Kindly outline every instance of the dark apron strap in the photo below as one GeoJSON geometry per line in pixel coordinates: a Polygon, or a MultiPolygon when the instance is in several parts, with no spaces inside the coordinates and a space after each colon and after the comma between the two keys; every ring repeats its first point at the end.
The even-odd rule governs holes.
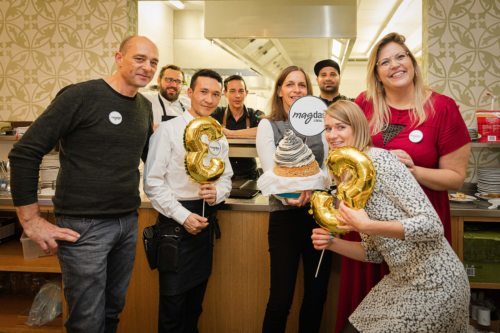
{"type": "MultiPolygon", "coordinates": [[[[163,102],[160,96],[160,94],[158,94],[158,98],[160,105],[162,109],[162,113],[161,120],[163,122],[170,120],[176,117],[177,116],[170,116],[166,114],[166,110],[163,102]]],[[[181,103],[181,105],[184,111],[184,108],[181,103]]]]}

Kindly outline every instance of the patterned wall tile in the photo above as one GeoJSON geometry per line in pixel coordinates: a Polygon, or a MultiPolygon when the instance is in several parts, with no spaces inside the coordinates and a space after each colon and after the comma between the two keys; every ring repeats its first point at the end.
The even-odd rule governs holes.
{"type": "Polygon", "coordinates": [[[137,0],[63,0],[49,1],[27,0],[0,0],[0,120],[34,120],[45,108],[60,89],[69,84],[112,74],[114,64],[113,55],[123,37],[137,32],[137,0]]]}
{"type": "MultiPolygon", "coordinates": [[[[475,109],[490,109],[491,99],[485,93],[490,92],[496,96],[500,96],[500,1],[482,0],[427,0],[424,4],[427,40],[426,51],[427,81],[432,88],[455,99],[460,108],[463,117],[468,127],[476,127],[475,109]]],[[[468,171],[467,181],[476,181],[476,171],[478,166],[500,166],[500,147],[496,148],[473,148],[468,171]]],[[[500,108],[497,103],[496,108],[500,108]]]]}

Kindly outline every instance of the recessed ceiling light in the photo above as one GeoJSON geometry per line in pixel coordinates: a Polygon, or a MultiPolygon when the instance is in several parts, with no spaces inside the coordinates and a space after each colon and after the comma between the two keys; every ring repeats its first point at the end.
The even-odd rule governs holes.
{"type": "Polygon", "coordinates": [[[185,5],[181,2],[183,1],[177,0],[169,0],[169,3],[175,7],[175,8],[180,9],[184,9],[185,7],[185,5]]]}

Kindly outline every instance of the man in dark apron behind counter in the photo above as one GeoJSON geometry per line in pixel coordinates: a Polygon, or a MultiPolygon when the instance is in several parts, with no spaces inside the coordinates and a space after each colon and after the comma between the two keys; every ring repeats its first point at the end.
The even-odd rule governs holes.
{"type": "Polygon", "coordinates": [[[177,65],[166,65],[161,68],[158,77],[158,92],[147,92],[142,94],[152,102],[154,128],[158,127],[160,122],[167,121],[181,114],[190,108],[191,104],[189,98],[180,95],[184,82],[184,72],[177,65]]]}
{"type": "MultiPolygon", "coordinates": [[[[227,100],[228,107],[219,107],[211,114],[223,127],[224,134],[229,138],[251,138],[255,139],[259,121],[265,114],[261,111],[248,108],[244,104],[248,91],[244,79],[238,75],[232,75],[224,80],[224,94],[227,100]]],[[[230,158],[230,162],[234,171],[234,175],[233,179],[252,179],[256,180],[258,177],[257,166],[255,158],[230,158]]]]}

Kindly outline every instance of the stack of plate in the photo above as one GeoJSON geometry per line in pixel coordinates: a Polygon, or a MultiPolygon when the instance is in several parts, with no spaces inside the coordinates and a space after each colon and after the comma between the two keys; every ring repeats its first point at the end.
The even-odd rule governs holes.
{"type": "Polygon", "coordinates": [[[54,187],[59,169],[60,165],[59,160],[59,155],[56,153],[52,153],[45,155],[40,166],[40,187],[41,189],[49,187],[54,187]]]}
{"type": "Polygon", "coordinates": [[[478,167],[478,191],[482,193],[500,193],[500,168],[496,167],[478,167]]]}
{"type": "Polygon", "coordinates": [[[477,129],[473,128],[468,128],[469,133],[471,140],[475,141],[476,140],[479,138],[477,129]]]}

